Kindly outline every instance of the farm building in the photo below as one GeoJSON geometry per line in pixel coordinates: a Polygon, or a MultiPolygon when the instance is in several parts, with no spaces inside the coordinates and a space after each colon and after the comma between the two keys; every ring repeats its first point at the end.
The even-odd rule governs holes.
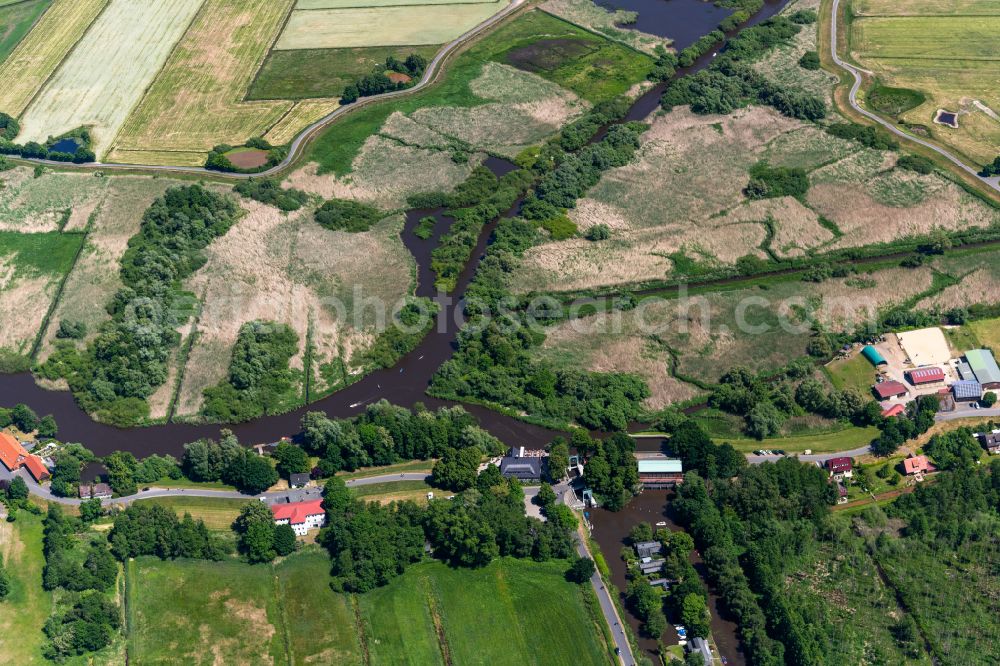
{"type": "Polygon", "coordinates": [[[995,455],[1000,454],[1000,430],[995,430],[988,433],[977,434],[977,438],[980,443],[990,454],[995,455]]]}
{"type": "Polygon", "coordinates": [[[887,418],[899,416],[905,412],[905,406],[901,404],[896,404],[882,411],[881,415],[883,418],[887,418]]]}
{"type": "Polygon", "coordinates": [[[977,380],[984,388],[989,389],[1000,388],[1000,369],[991,351],[986,349],[979,349],[966,352],[965,358],[969,365],[977,380]]]}
{"type": "Polygon", "coordinates": [[[318,499],[301,502],[295,502],[280,504],[275,504],[270,507],[276,525],[289,524],[297,536],[305,536],[309,530],[321,527],[325,524],[326,518],[325,511],[322,507],[322,499],[318,499]]]}
{"type": "Polygon", "coordinates": [[[864,357],[876,367],[887,365],[887,361],[879,351],[873,345],[866,345],[861,352],[864,357]]]}
{"type": "Polygon", "coordinates": [[[938,367],[930,366],[932,367],[923,367],[911,370],[907,374],[909,381],[915,386],[924,386],[944,382],[946,377],[944,371],[938,367]]]}
{"type": "Polygon", "coordinates": [[[673,487],[683,482],[683,468],[681,460],[662,458],[639,458],[638,463],[639,481],[646,488],[662,488],[673,487]]]}
{"type": "Polygon", "coordinates": [[[897,334],[899,345],[914,366],[940,365],[947,363],[951,360],[951,352],[943,331],[937,327],[929,328],[906,332],[897,334]]]}
{"type": "Polygon", "coordinates": [[[908,391],[906,387],[901,383],[897,381],[892,380],[876,384],[873,388],[875,394],[880,400],[884,400],[894,398],[901,398],[906,396],[908,391]]]}
{"type": "Polygon", "coordinates": [[[852,478],[853,463],[851,457],[836,457],[827,461],[827,468],[830,476],[839,482],[844,478],[852,478]]]}
{"type": "Polygon", "coordinates": [[[978,381],[970,380],[962,380],[955,382],[952,386],[953,395],[956,401],[979,401],[982,397],[983,391],[983,387],[978,381]]]}
{"type": "Polygon", "coordinates": [[[907,475],[919,475],[928,472],[934,472],[936,469],[925,455],[907,457],[903,462],[904,470],[907,475]]]}
{"type": "Polygon", "coordinates": [[[50,473],[40,458],[29,453],[16,438],[5,432],[0,432],[0,460],[9,471],[13,472],[23,467],[27,469],[36,482],[41,482],[50,477],[50,473]]]}

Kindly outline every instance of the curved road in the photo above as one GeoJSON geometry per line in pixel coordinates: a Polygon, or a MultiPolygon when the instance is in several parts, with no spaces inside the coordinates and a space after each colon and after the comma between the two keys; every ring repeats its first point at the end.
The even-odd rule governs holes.
{"type": "Polygon", "coordinates": [[[994,190],[1000,191],[1000,178],[984,178],[979,175],[977,170],[962,161],[950,152],[932,143],[905,132],[877,115],[862,108],[857,102],[857,94],[863,82],[862,76],[859,69],[841,59],[837,53],[838,33],[838,15],[840,0],[833,0],[830,25],[831,41],[831,55],[835,64],[847,71],[853,76],[854,82],[849,93],[849,102],[853,109],[867,118],[879,124],[895,135],[908,141],[918,144],[935,152],[945,158],[964,171],[973,176],[994,190]]]}
{"type": "Polygon", "coordinates": [[[280,163],[263,172],[252,174],[243,174],[210,170],[200,167],[166,166],[95,162],[84,164],[78,164],[41,159],[15,157],[16,160],[68,169],[89,170],[138,170],[190,174],[207,174],[225,178],[244,179],[265,177],[278,174],[298,159],[304,145],[318,133],[343,116],[357,109],[387,100],[416,93],[436,81],[442,70],[441,64],[460,47],[506,18],[526,4],[527,0],[512,0],[510,5],[447,44],[429,63],[420,81],[412,87],[361,99],[349,105],[340,107],[302,130],[290,144],[288,154],[280,163]]]}

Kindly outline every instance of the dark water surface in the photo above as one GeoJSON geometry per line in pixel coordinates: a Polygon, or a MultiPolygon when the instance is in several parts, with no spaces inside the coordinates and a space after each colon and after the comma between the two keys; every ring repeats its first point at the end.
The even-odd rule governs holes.
{"type": "Polygon", "coordinates": [[[716,29],[721,22],[733,12],[733,10],[719,7],[704,0],[597,0],[597,4],[612,11],[618,9],[632,11],[638,14],[636,23],[619,26],[624,29],[632,29],[672,40],[672,46],[678,50],[686,48],[703,36],[716,29]]]}
{"type": "Polygon", "coordinates": [[[81,144],[77,139],[71,138],[66,138],[58,141],[49,148],[49,151],[71,153],[75,153],[81,144]]]}

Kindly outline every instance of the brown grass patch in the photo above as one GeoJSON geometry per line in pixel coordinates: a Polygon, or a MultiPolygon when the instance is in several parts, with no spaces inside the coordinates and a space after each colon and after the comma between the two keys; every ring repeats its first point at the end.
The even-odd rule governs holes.
{"type": "Polygon", "coordinates": [[[17,274],[16,266],[10,261],[10,257],[0,256],[0,321],[6,322],[0,329],[0,348],[13,349],[23,354],[29,352],[38,331],[38,325],[45,317],[56,289],[60,276],[48,276],[30,277],[17,274]]]}
{"type": "Polygon", "coordinates": [[[995,304],[1000,290],[1000,278],[995,270],[987,268],[980,268],[962,277],[959,283],[948,287],[936,295],[921,300],[916,304],[916,309],[927,309],[938,308],[945,310],[956,307],[965,307],[981,304],[995,304]]]}

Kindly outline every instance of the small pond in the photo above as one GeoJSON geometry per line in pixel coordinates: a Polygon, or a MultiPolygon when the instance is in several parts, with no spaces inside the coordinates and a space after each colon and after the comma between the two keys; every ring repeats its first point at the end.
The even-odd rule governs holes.
{"type": "Polygon", "coordinates": [[[716,6],[711,2],[703,0],[597,0],[597,4],[609,10],[624,10],[638,13],[636,23],[620,26],[626,29],[633,29],[673,40],[673,46],[679,50],[687,47],[716,28],[733,10],[716,6]]]}
{"type": "Polygon", "coordinates": [[[52,152],[75,153],[82,143],[79,140],[74,138],[63,138],[51,145],[49,149],[52,152]]]}

